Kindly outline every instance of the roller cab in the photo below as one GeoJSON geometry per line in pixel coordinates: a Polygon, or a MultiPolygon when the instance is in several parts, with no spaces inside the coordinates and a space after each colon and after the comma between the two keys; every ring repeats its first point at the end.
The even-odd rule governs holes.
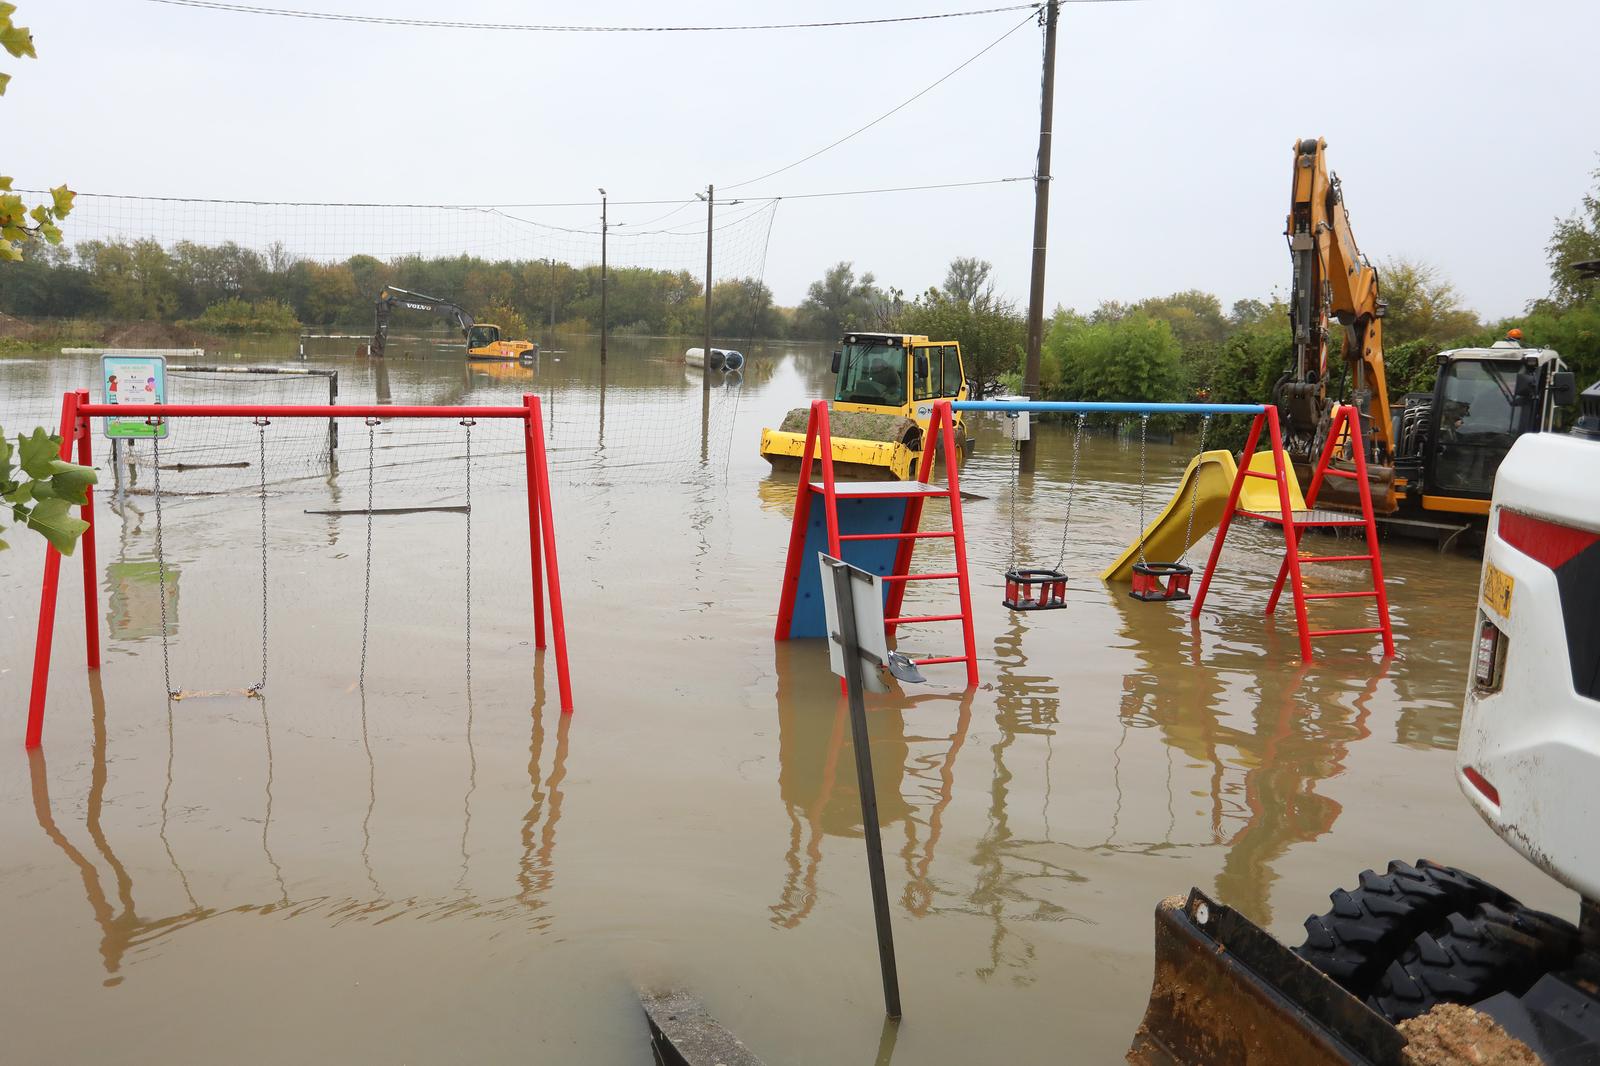
{"type": "MultiPolygon", "coordinates": [[[[915,466],[936,400],[963,400],[969,396],[959,344],[954,341],[932,341],[921,335],[851,332],[844,337],[839,350],[833,353],[834,395],[830,404],[834,470],[844,476],[883,478],[886,473],[905,481],[915,476],[915,466]]],[[[777,469],[796,470],[805,447],[807,408],[791,410],[778,428],[763,429],[760,452],[777,469]]],[[[956,426],[959,432],[963,422],[957,411],[956,426]]]]}

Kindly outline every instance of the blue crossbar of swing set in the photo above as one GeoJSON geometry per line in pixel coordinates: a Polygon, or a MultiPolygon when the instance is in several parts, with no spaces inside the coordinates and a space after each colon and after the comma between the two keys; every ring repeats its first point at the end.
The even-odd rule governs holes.
{"type": "Polygon", "coordinates": [[[952,401],[951,408],[958,411],[1092,413],[1148,414],[1261,414],[1266,410],[1266,406],[1257,404],[1159,403],[1065,401],[1023,401],[952,401]]]}

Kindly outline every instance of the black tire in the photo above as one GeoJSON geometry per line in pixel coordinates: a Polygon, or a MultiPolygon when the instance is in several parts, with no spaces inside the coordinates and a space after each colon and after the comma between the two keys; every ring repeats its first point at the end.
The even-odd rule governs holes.
{"type": "Polygon", "coordinates": [[[1441,930],[1450,914],[1487,902],[1502,907],[1518,907],[1514,898],[1470,874],[1422,859],[1415,866],[1392,860],[1382,876],[1369,869],[1361,873],[1357,890],[1338,889],[1329,896],[1334,907],[1326,913],[1305,920],[1307,938],[1295,952],[1359,999],[1371,995],[1386,969],[1422,932],[1441,930]]]}
{"type": "Polygon", "coordinates": [[[1449,915],[1447,929],[1437,935],[1423,932],[1388,968],[1367,1004],[1394,1023],[1423,1014],[1442,1003],[1472,1005],[1503,991],[1521,996],[1546,971],[1564,966],[1575,956],[1578,944],[1577,929],[1558,917],[1520,907],[1507,909],[1483,903],[1469,913],[1449,915]]]}

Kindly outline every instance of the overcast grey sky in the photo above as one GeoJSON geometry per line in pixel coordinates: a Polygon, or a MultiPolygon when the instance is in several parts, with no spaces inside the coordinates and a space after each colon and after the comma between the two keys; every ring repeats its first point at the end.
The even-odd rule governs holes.
{"type": "MultiPolygon", "coordinates": [[[[40,59],[4,62],[15,78],[0,104],[1,168],[25,187],[69,182],[76,190],[174,196],[463,203],[519,203],[589,199],[602,184],[616,200],[687,197],[710,181],[725,187],[791,162],[888,110],[1007,31],[1023,12],[875,27],[739,33],[545,34],[349,25],[180,8],[138,0],[18,0],[18,21],[33,28],[40,59]]],[[[1136,0],[1066,5],[1061,27],[1047,301],[1079,307],[1200,287],[1231,301],[1287,288],[1290,270],[1282,236],[1294,141],[1326,136],[1363,251],[1376,259],[1407,255],[1437,265],[1484,316],[1510,315],[1548,289],[1543,250],[1555,216],[1570,214],[1593,183],[1600,133],[1593,78],[1600,0],[1136,0]]],[[[992,259],[1002,292],[1026,302],[1033,186],[1020,182],[983,188],[783,202],[777,211],[766,275],[780,303],[794,304],[828,265],[843,258],[912,294],[939,280],[953,255],[992,259]]],[[[924,97],[846,145],[738,193],[778,195],[1029,175],[1034,165],[1042,31],[1030,24],[924,97]]],[[[381,16],[585,24],[731,23],[872,17],[985,7],[1003,0],[919,0],[681,3],[472,0],[255,0],[280,6],[381,16]]],[[[593,210],[539,212],[554,224],[589,226],[593,210]]],[[[644,221],[662,209],[613,207],[613,221],[644,221]]]]}

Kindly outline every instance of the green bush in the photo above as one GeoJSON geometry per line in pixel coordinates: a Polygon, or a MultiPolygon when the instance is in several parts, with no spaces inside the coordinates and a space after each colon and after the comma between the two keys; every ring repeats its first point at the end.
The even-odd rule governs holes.
{"type": "Polygon", "coordinates": [[[234,297],[208,305],[198,318],[185,324],[193,328],[220,333],[270,333],[297,332],[301,325],[292,307],[283,301],[272,299],[249,301],[234,297]]]}

